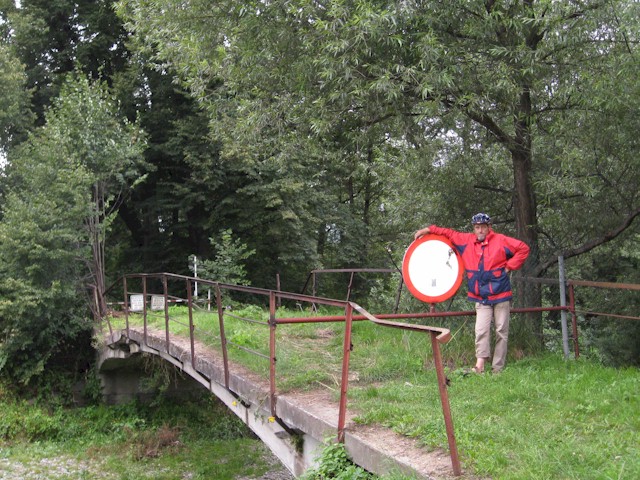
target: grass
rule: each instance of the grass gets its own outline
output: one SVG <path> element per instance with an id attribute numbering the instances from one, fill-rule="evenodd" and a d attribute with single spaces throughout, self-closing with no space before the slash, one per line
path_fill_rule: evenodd
<path id="1" fill-rule="evenodd" d="M 186 478 L 194 479 L 233 479 L 243 476 L 261 475 L 273 468 L 268 462 L 266 447 L 250 433 L 244 424 L 213 398 L 206 395 L 197 402 L 175 403 L 165 400 L 152 406 L 129 404 L 121 406 L 94 406 L 50 411 L 47 407 L 17 399 L 0 386 L 0 478 L 100 479 L 133 480 L 147 479 L 174 480 Z"/>
<path id="2" fill-rule="evenodd" d="M 450 381 L 449 394 L 458 448 L 466 472 L 495 479 L 555 478 L 572 479 L 640 479 L 640 371 L 636 369 L 612 369 L 587 360 L 566 361 L 560 356 L 550 355 L 511 361 L 501 375 L 464 376 L 460 368 L 472 362 L 473 341 L 472 322 L 448 320 L 455 339 L 442 348 Z M 432 365 L 430 341 L 426 335 L 383 328 L 366 322 L 355 322 L 350 373 L 349 408 L 357 413 L 357 421 L 366 424 L 379 424 L 416 439 L 428 448 L 448 447 L 435 375 Z M 342 354 L 343 323 L 277 326 L 277 385 L 280 392 L 295 388 L 328 388 L 338 391 Z M 238 345 L 268 354 L 268 328 L 226 315 L 224 320 L 227 338 Z M 218 318 L 214 313 L 194 313 L 197 337 L 214 346 L 219 346 Z M 230 357 L 267 376 L 268 361 L 231 346 Z M 186 308 L 171 307 L 171 334 L 188 335 Z M 263 309 L 253 306 L 231 311 L 234 315 L 266 321 L 268 315 Z M 150 317 L 150 324 L 164 329 L 164 317 Z M 298 312 L 279 311 L 278 316 L 302 315 Z M 130 317 L 135 324 L 139 318 Z"/>
<path id="3" fill-rule="evenodd" d="M 464 376 L 452 373 L 449 391 L 456 432 L 457 443 L 466 467 L 478 475 L 496 479 L 555 478 L 598 479 L 640 478 L 640 453 L 636 447 L 640 442 L 640 374 L 636 369 L 616 370 L 585 361 L 565 361 L 558 357 L 550 356 L 515 362 L 500 375 Z M 412 382 L 395 381 L 374 387 L 356 388 L 351 391 L 351 397 L 361 413 L 358 418 L 359 422 L 383 424 L 405 435 L 417 438 L 425 445 L 447 447 L 438 398 L 431 387 L 433 375 L 428 371 L 415 376 Z"/>

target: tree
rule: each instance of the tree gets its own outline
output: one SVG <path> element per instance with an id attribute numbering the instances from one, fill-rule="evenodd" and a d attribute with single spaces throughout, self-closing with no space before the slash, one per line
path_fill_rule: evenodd
<path id="1" fill-rule="evenodd" d="M 122 70 L 128 60 L 128 52 L 125 46 L 126 33 L 111 7 L 112 2 L 108 0 L 59 0 L 55 1 L 43 0 L 21 0 L 17 9 L 14 1 L 5 1 L 0 7 L 10 29 L 9 37 L 18 57 L 25 66 L 27 77 L 27 87 L 33 91 L 32 108 L 36 115 L 38 124 L 43 125 L 45 111 L 53 99 L 57 97 L 65 75 L 77 69 L 94 79 L 101 78 L 110 82 L 115 73 Z"/>
<path id="2" fill-rule="evenodd" d="M 0 329 L 3 341 L 0 345 L 0 368 L 11 370 L 16 377 L 24 381 L 39 373 L 48 359 L 63 345 L 91 327 L 86 308 L 91 305 L 97 315 L 105 314 L 104 289 L 104 242 L 120 196 L 138 176 L 143 138 L 137 127 L 118 118 L 117 111 L 104 86 L 80 77 L 70 79 L 64 84 L 61 96 L 46 116 L 46 124 L 31 134 L 26 142 L 10 151 L 7 178 L 9 189 L 3 209 L 3 219 L 0 223 L 0 295 L 3 299 L 0 309 Z"/>
<path id="3" fill-rule="evenodd" d="M 29 93 L 26 87 L 26 78 L 23 65 L 19 61 L 10 45 L 3 39 L 0 44 L 0 154 L 4 157 L 9 146 L 20 141 L 30 126 L 31 118 L 29 107 Z"/>
<path id="4" fill-rule="evenodd" d="M 241 285 L 250 285 L 244 263 L 248 258 L 255 254 L 255 250 L 248 250 L 247 245 L 233 237 L 233 233 L 230 228 L 219 233 L 219 240 L 212 237 L 210 240 L 215 252 L 215 257 L 213 260 L 207 259 L 198 259 L 193 256 L 190 257 L 190 265 L 196 264 L 198 269 L 197 272 L 199 277 L 223 283 Z"/>

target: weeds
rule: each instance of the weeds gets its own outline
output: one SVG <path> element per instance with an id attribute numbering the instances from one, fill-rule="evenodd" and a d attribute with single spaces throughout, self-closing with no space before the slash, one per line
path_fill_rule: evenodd
<path id="1" fill-rule="evenodd" d="M 318 463 L 317 467 L 310 469 L 301 476 L 301 480 L 372 480 L 376 477 L 354 464 L 349 458 L 345 449 L 344 444 L 338 443 L 332 443 L 325 446 L 318 458 Z"/>
<path id="2" fill-rule="evenodd" d="M 154 406 L 133 403 L 115 406 L 94 405 L 70 409 L 62 408 L 54 404 L 51 408 L 17 398 L 11 390 L 0 383 L 0 470 L 13 476 L 7 478 L 60 478 L 87 478 L 175 480 L 184 478 L 232 480 L 241 476 L 258 476 L 272 468 L 267 460 L 266 449 L 239 419 L 208 393 L 197 401 L 177 403 L 167 399 L 156 402 Z"/>

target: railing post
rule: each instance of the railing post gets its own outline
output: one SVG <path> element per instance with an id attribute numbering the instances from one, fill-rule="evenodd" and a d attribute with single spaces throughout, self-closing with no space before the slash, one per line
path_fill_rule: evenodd
<path id="1" fill-rule="evenodd" d="M 564 256 L 558 256 L 559 281 L 560 301 L 560 305 L 565 308 L 567 304 L 566 293 L 566 282 L 565 277 Z M 568 328 L 567 325 L 567 315 L 566 310 L 561 310 L 561 325 L 563 349 L 565 358 L 569 358 Z"/>
<path id="2" fill-rule="evenodd" d="M 166 349 L 167 353 L 170 353 L 170 346 L 169 325 L 168 296 L 168 287 L 166 274 L 162 276 L 163 287 L 164 303 L 165 325 L 165 331 Z"/>
<path id="3" fill-rule="evenodd" d="M 221 347 L 223 356 L 224 378 L 225 386 L 228 390 L 229 386 L 229 370 L 228 363 L 227 342 L 225 333 L 224 322 L 224 317 L 221 297 L 221 293 L 220 288 L 218 283 L 216 283 L 216 299 L 219 321 L 220 336 L 221 342 Z"/>
<path id="4" fill-rule="evenodd" d="M 192 285 L 191 280 L 187 279 L 186 281 L 187 295 L 188 308 L 189 326 L 190 346 L 191 360 L 191 364 L 194 369 L 196 368 L 195 363 L 195 352 L 194 335 L 193 312 L 193 305 L 192 290 L 191 292 Z"/>
<path id="5" fill-rule="evenodd" d="M 276 415 L 276 325 L 277 327 L 276 318 L 276 296 L 274 291 L 271 291 L 269 295 L 269 301 L 270 315 L 269 319 L 270 337 L 270 402 L 271 414 L 274 418 Z"/>
<path id="6" fill-rule="evenodd" d="M 129 311 L 128 297 L 127 284 L 127 277 L 123 275 L 123 279 L 124 301 L 125 323 L 126 326 L 127 338 L 129 338 L 129 317 L 128 319 Z"/>
<path id="7" fill-rule="evenodd" d="M 445 375 L 439 343 L 437 339 L 437 333 L 432 331 L 430 334 L 438 383 L 448 442 L 454 475 L 458 476 L 462 473 L 457 449 L 451 412 L 447 389 L 447 380 Z"/>
<path id="8" fill-rule="evenodd" d="M 351 338 L 352 329 L 353 309 L 352 304 L 347 302 L 345 316 L 345 327 L 343 349 L 343 355 L 342 372 L 340 398 L 338 428 L 338 442 L 342 443 L 344 442 L 345 434 L 344 430 L 346 421 L 347 397 L 350 354 L 352 349 Z"/>
<path id="9" fill-rule="evenodd" d="M 146 276 L 142 276 L 143 290 L 143 340 L 145 345 L 148 345 L 147 338 L 147 287 Z"/>
<path id="10" fill-rule="evenodd" d="M 355 272 L 352 271 L 350 275 L 350 280 L 349 280 L 347 296 L 346 301 L 349 302 L 352 290 L 353 283 L 354 277 Z"/>
<path id="11" fill-rule="evenodd" d="M 574 353 L 575 359 L 578 359 L 580 354 L 579 349 L 578 331 L 577 324 L 577 317 L 575 307 L 575 298 L 574 285 L 570 283 L 569 286 L 569 291 L 570 309 L 572 316 L 572 326 L 574 346 Z"/>

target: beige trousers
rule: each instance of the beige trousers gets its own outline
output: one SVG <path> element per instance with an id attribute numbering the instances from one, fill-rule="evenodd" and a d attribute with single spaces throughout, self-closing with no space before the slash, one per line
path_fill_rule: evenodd
<path id="1" fill-rule="evenodd" d="M 495 345 L 492 363 L 492 368 L 494 372 L 500 372 L 504 367 L 506 362 L 511 301 L 506 301 L 492 305 L 485 305 L 480 303 L 476 303 L 475 347 L 476 349 L 476 357 L 487 359 L 491 358 L 491 348 L 490 344 L 491 336 L 491 323 L 494 322 L 495 326 Z"/>

